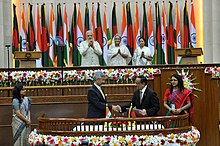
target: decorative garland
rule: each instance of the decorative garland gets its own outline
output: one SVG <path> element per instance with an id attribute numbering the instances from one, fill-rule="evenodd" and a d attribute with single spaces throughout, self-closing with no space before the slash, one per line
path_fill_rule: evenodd
<path id="1" fill-rule="evenodd" d="M 197 128 L 192 126 L 192 127 L 191 131 L 175 134 L 163 134 L 161 133 L 157 135 L 145 135 L 139 136 L 135 135 L 117 136 L 116 135 L 112 136 L 87 136 L 83 137 L 81 136 L 77 137 L 59 136 L 55 136 L 38 134 L 36 129 L 34 129 L 29 136 L 29 142 L 31 146 L 36 145 L 40 145 L 42 144 L 60 146 L 64 145 L 73 146 L 78 146 L 83 143 L 81 142 L 84 140 L 88 140 L 89 144 L 90 145 L 97 146 L 101 146 L 105 144 L 106 143 L 110 145 L 111 146 L 136 146 L 140 145 L 147 146 L 156 146 L 165 145 L 173 143 L 177 143 L 181 145 L 188 145 L 186 146 L 196 145 L 200 138 L 200 133 L 197 129 Z"/>
<path id="2" fill-rule="evenodd" d="M 17 71 L 9 72 L 9 78 L 8 76 L 8 72 L 0 72 L 0 86 L 8 86 L 8 82 L 9 82 L 11 87 L 13 84 L 22 83 L 26 85 L 27 86 L 32 86 L 53 85 L 57 85 L 61 84 L 62 78 L 62 71 L 47 71 L 44 70 L 40 71 Z M 148 68 L 130 68 L 126 69 L 103 69 L 99 70 L 101 71 L 106 75 L 106 79 L 108 83 L 114 82 L 112 83 L 133 83 L 137 77 L 137 76 L 142 75 L 150 79 L 154 78 L 154 74 L 159 74 L 162 72 L 158 69 Z M 98 70 L 71 70 L 69 71 L 64 71 L 63 74 L 63 83 L 67 85 L 80 84 L 90 84 L 86 82 L 90 82 L 93 81 L 94 72 Z"/>
<path id="3" fill-rule="evenodd" d="M 212 75 L 212 77 L 219 78 L 220 78 L 220 67 L 215 67 L 217 66 L 213 67 L 206 67 L 204 71 L 206 73 L 211 73 Z"/>

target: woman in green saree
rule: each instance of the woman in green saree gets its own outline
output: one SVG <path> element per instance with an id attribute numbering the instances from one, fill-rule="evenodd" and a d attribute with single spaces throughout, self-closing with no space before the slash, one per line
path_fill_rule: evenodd
<path id="1" fill-rule="evenodd" d="M 29 135 L 31 130 L 30 123 L 31 125 L 30 114 L 30 105 L 31 103 L 30 98 L 29 98 L 25 96 L 26 92 L 26 91 L 23 85 L 22 84 L 18 84 L 17 86 L 16 84 L 12 92 L 13 95 L 12 102 L 13 113 L 12 118 L 12 123 L 13 141 L 13 145 L 16 146 L 25 146 L 29 145 L 28 140 Z"/>

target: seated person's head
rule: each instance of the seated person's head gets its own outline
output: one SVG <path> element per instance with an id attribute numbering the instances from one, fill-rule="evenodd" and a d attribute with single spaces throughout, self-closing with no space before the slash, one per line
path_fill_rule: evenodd
<path id="1" fill-rule="evenodd" d="M 104 83 L 105 83 L 105 74 L 103 72 L 99 71 L 95 71 L 94 73 L 94 77 L 93 80 L 94 78 L 94 83 L 95 83 L 100 86 Z"/>

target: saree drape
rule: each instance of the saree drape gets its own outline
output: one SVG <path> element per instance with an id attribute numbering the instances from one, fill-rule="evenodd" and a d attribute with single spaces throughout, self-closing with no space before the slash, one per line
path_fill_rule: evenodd
<path id="1" fill-rule="evenodd" d="M 31 128 L 30 126 L 26 126 L 26 123 L 19 118 L 15 113 L 15 111 L 13 108 L 12 126 L 13 140 L 13 145 L 16 146 L 24 146 L 29 145 L 28 141 L 29 133 L 30 135 Z M 20 105 L 20 110 L 21 114 L 27 118 L 28 119 L 30 119 L 29 115 L 30 109 L 31 100 L 29 98 L 25 97 L 24 98 L 21 104 Z M 18 100 L 16 99 L 15 99 L 13 100 Z"/>

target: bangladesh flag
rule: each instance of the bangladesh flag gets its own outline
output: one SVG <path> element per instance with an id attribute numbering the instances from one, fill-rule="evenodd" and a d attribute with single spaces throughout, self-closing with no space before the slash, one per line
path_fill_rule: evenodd
<path id="1" fill-rule="evenodd" d="M 57 45 L 56 49 L 55 53 L 56 51 L 57 61 L 57 66 L 62 66 L 63 64 L 63 59 L 62 61 L 63 55 L 62 57 L 63 49 L 63 23 L 61 11 L 61 7 L 60 2 L 57 6 L 57 28 L 56 32 L 58 34 L 56 35 L 58 39 L 57 38 L 57 42 L 55 42 Z"/>
<path id="2" fill-rule="evenodd" d="M 112 13 L 112 37 L 114 37 L 118 32 L 117 23 L 116 10 L 116 6 L 115 1 L 113 6 Z"/>
<path id="3" fill-rule="evenodd" d="M 162 49 L 162 43 L 161 28 L 161 24 L 160 15 L 159 6 L 158 2 L 155 3 L 156 17 L 156 42 L 157 58 L 157 64 L 165 64 L 165 59 L 164 57 L 165 55 Z"/>
<path id="4" fill-rule="evenodd" d="M 18 25 L 16 11 L 16 7 L 13 3 L 13 25 L 12 40 L 12 51 L 13 57 L 11 58 L 14 58 L 14 52 L 16 51 L 20 51 L 19 48 L 19 34 Z M 19 67 L 19 61 L 17 60 L 15 60 L 14 66 L 17 67 Z"/>
<path id="5" fill-rule="evenodd" d="M 89 22 L 89 10 L 87 2 L 86 4 L 85 11 L 85 15 L 84 28 L 84 38 L 86 38 L 86 33 L 89 29 L 90 31 L 90 29 L 89 25 L 90 27 Z"/>
<path id="6" fill-rule="evenodd" d="M 129 1 L 126 5 L 127 19 L 127 46 L 131 54 L 133 54 L 133 49 L 134 45 L 133 36 L 132 21 L 131 13 L 130 8 L 130 3 Z"/>
<path id="7" fill-rule="evenodd" d="M 174 43 L 174 29 L 173 22 L 172 13 L 173 5 L 170 1 L 169 3 L 169 19 L 168 34 L 168 64 L 175 64 L 175 58 Z"/>
<path id="8" fill-rule="evenodd" d="M 72 62 L 73 66 L 78 66 L 78 52 L 79 54 L 77 46 L 77 40 L 76 42 L 77 38 L 77 12 L 76 3 L 74 3 L 74 9 L 72 18 L 71 29 L 71 38 L 72 50 L 71 48 Z"/>
<path id="9" fill-rule="evenodd" d="M 28 32 L 27 36 L 28 46 L 28 50 L 31 51 L 35 50 L 35 42 L 36 44 L 35 37 L 34 26 L 33 22 L 32 9 L 33 6 L 29 3 L 28 10 Z"/>
<path id="10" fill-rule="evenodd" d="M 143 5 L 143 20 L 142 31 L 141 36 L 145 39 L 147 46 L 148 46 L 148 43 L 147 44 L 146 42 L 149 42 L 148 41 L 148 26 L 147 22 L 148 24 L 147 20 L 146 7 L 146 2 L 144 2 Z"/>
<path id="11" fill-rule="evenodd" d="M 103 53 L 103 34 L 101 21 L 100 10 L 100 4 L 98 3 L 97 11 L 96 15 L 97 13 L 96 21 L 97 19 L 97 25 L 96 34 L 97 42 L 99 43 Z M 100 65 L 106 65 L 105 61 L 104 60 L 102 55 L 99 56 L 99 61 Z"/>
<path id="12" fill-rule="evenodd" d="M 185 1 L 184 12 L 184 35 L 183 48 L 189 48 L 190 46 L 190 38 L 189 27 L 189 23 L 188 12 L 187 1 Z"/>
<path id="13" fill-rule="evenodd" d="M 45 67 L 49 67 L 49 36 L 47 27 L 46 18 L 46 7 L 44 3 L 42 6 L 41 4 L 41 20 L 42 36 L 42 66 Z"/>

